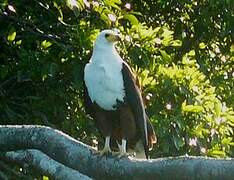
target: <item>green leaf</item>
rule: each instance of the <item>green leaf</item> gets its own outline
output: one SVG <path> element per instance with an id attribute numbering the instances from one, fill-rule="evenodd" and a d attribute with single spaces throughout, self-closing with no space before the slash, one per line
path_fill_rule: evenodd
<path id="1" fill-rule="evenodd" d="M 138 19 L 132 14 L 125 14 L 123 18 L 129 20 L 132 25 L 138 25 L 139 23 Z"/>
<path id="2" fill-rule="evenodd" d="M 10 42 L 14 41 L 16 36 L 16 32 L 14 28 L 10 31 L 10 32 L 7 37 L 7 40 Z"/>
<path id="3" fill-rule="evenodd" d="M 169 30 L 168 28 L 164 28 L 163 31 L 162 35 L 163 39 L 162 40 L 162 44 L 165 46 L 170 46 L 173 40 L 173 36 L 172 36 L 174 32 Z"/>
<path id="4" fill-rule="evenodd" d="M 194 49 L 192 50 L 187 53 L 189 56 L 195 56 L 195 50 Z"/>
<path id="5" fill-rule="evenodd" d="M 230 48 L 230 52 L 234 52 L 234 45 L 231 45 Z"/>
<path id="6" fill-rule="evenodd" d="M 201 49 L 205 49 L 206 47 L 205 43 L 201 42 L 200 44 L 199 42 L 199 48 Z"/>
<path id="7" fill-rule="evenodd" d="M 171 42 L 171 46 L 178 47 L 180 47 L 182 45 L 182 41 L 180 40 L 174 40 Z"/>
<path id="8" fill-rule="evenodd" d="M 171 60 L 171 56 L 166 53 L 167 52 L 163 50 L 159 50 L 163 58 L 163 60 L 167 61 L 165 62 L 170 62 Z"/>
<path id="9" fill-rule="evenodd" d="M 174 32 L 165 27 L 164 26 L 162 35 L 164 38 L 172 36 L 174 33 Z"/>
<path id="10" fill-rule="evenodd" d="M 52 45 L 53 44 L 49 41 L 46 40 L 42 41 L 41 45 L 43 49 L 46 49 Z"/>
<path id="11" fill-rule="evenodd" d="M 219 102 L 215 102 L 214 106 L 216 117 L 220 117 L 220 116 L 222 109 L 222 104 Z"/>
<path id="12" fill-rule="evenodd" d="M 227 115 L 226 118 L 230 121 L 234 123 L 234 115 Z"/>
<path id="13" fill-rule="evenodd" d="M 189 57 L 188 54 L 189 53 L 185 54 L 182 58 L 182 64 L 187 65 L 195 65 L 196 64 L 196 60 Z M 190 50 L 190 52 L 191 52 L 191 51 Z"/>
<path id="14" fill-rule="evenodd" d="M 104 1 L 105 5 L 110 6 L 120 11 L 121 11 L 121 9 L 119 5 L 122 3 L 121 0 L 104 0 L 103 3 Z"/>
<path id="15" fill-rule="evenodd" d="M 47 74 L 43 74 L 45 75 L 42 75 L 42 80 L 43 82 L 48 78 Z"/>
<path id="16" fill-rule="evenodd" d="M 229 137 L 222 139 L 221 143 L 225 145 L 228 145 L 232 142 L 233 138 L 232 137 Z"/>
<path id="17" fill-rule="evenodd" d="M 203 111 L 204 110 L 202 106 L 196 105 L 184 105 L 183 107 L 182 105 L 182 110 L 185 112 L 191 112 L 198 113 Z"/>
<path id="18" fill-rule="evenodd" d="M 22 41 L 23 40 L 19 40 L 15 43 L 18 45 L 21 45 Z"/>
<path id="19" fill-rule="evenodd" d="M 43 176 L 43 180 L 49 180 L 49 177 L 45 176 Z"/>
<path id="20" fill-rule="evenodd" d="M 211 150 L 209 153 L 209 155 L 216 157 L 225 157 L 226 155 L 227 154 L 223 151 L 219 150 Z"/>
<path id="21" fill-rule="evenodd" d="M 199 124 L 198 126 L 193 129 L 193 132 L 195 136 L 200 138 L 204 138 L 203 131 L 204 133 L 204 129 L 202 124 Z"/>

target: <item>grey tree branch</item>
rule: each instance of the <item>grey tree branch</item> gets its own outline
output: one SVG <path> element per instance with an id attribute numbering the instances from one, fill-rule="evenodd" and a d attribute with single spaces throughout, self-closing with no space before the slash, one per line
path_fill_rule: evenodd
<path id="1" fill-rule="evenodd" d="M 29 165 L 34 167 L 38 170 L 44 174 L 49 176 L 53 178 L 53 179 L 62 180 L 68 179 L 69 180 L 76 180 L 80 179 L 85 180 L 90 180 L 92 179 L 87 176 L 83 175 L 77 171 L 67 167 L 62 164 L 57 162 L 46 155 L 40 151 L 32 149 L 28 149 L 30 150 L 26 150 L 10 151 L 5 153 L 5 157 L 6 159 L 15 161 L 20 164 L 24 164 L 26 163 Z"/>
<path id="2" fill-rule="evenodd" d="M 219 179 L 226 180 L 233 179 L 234 175 L 234 159 L 220 159 L 201 157 L 187 157 L 165 158 L 149 160 L 140 160 L 123 158 L 122 160 L 115 157 L 101 157 L 94 154 L 95 151 L 91 147 L 80 142 L 57 130 L 42 126 L 0 126 L 0 151 L 13 151 L 21 149 L 37 149 L 48 155 L 51 158 L 70 168 L 77 170 L 81 173 L 96 179 L 158 179 L 156 180 L 175 179 L 183 180 L 187 179 L 191 180 L 195 179 L 204 180 L 210 179 L 214 180 Z"/>

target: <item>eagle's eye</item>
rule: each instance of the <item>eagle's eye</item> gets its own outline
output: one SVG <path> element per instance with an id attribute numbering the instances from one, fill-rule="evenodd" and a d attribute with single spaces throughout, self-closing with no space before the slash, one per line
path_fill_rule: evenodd
<path id="1" fill-rule="evenodd" d="M 106 35 L 105 33 L 105 38 L 107 38 L 111 35 L 107 33 Z"/>

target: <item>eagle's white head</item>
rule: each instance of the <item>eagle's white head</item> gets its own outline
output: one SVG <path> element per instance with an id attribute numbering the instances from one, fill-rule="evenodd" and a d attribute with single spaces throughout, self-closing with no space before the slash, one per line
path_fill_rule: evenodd
<path id="1" fill-rule="evenodd" d="M 95 41 L 95 48 L 102 48 L 100 47 L 104 48 L 113 47 L 117 41 L 121 40 L 119 33 L 117 31 L 106 29 L 108 30 L 104 30 L 100 32 Z"/>
<path id="2" fill-rule="evenodd" d="M 99 33 L 96 39 L 91 59 L 85 68 L 85 72 L 84 77 L 87 88 L 92 102 L 96 102 L 100 107 L 106 110 L 112 110 L 116 109 L 117 100 L 124 101 L 125 92 L 124 89 L 123 77 L 122 73 L 123 59 L 119 55 L 114 46 L 117 41 L 121 39 L 118 33 L 112 30 L 104 30 Z"/>

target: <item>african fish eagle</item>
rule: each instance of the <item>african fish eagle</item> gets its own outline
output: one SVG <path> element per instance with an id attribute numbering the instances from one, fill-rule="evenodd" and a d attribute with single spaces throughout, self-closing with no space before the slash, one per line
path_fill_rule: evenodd
<path id="1" fill-rule="evenodd" d="M 105 144 L 103 150 L 99 153 L 104 154 L 111 153 L 111 148 L 110 146 L 111 140 L 117 143 L 119 150 L 119 157 L 127 155 L 127 149 L 133 147 L 136 152 L 136 158 L 138 153 L 140 154 L 139 158 L 148 158 L 148 151 L 156 141 L 156 137 L 152 126 L 146 114 L 144 105 L 140 90 L 136 83 L 136 81 L 128 65 L 120 56 L 115 48 L 115 43 L 121 39 L 118 33 L 112 30 L 102 30 L 95 41 L 91 59 L 86 65 L 84 71 L 84 76 L 86 99 L 85 97 L 87 111 L 95 120 L 97 126 L 101 133 L 105 138 Z"/>

